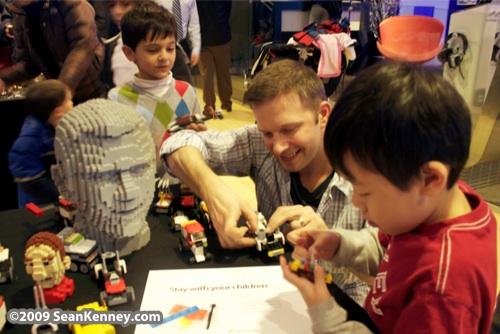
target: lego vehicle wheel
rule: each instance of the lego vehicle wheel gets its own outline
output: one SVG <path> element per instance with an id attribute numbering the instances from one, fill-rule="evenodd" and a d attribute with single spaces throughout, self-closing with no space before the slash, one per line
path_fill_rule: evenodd
<path id="1" fill-rule="evenodd" d="M 77 272 L 78 270 L 78 266 L 75 262 L 71 262 L 69 270 L 72 272 Z"/>
<path id="2" fill-rule="evenodd" d="M 127 299 L 129 303 L 133 303 L 135 300 L 135 294 L 134 290 L 132 286 L 128 286 L 126 289 L 127 297 Z"/>
<path id="3" fill-rule="evenodd" d="M 108 298 L 108 296 L 106 292 L 105 291 L 101 291 L 99 295 L 100 301 L 101 299 L 101 304 L 104 305 L 109 305 Z"/>
<path id="4" fill-rule="evenodd" d="M 181 253 L 184 251 L 184 248 L 182 244 L 182 241 L 179 241 L 178 248 Z"/>
<path id="5" fill-rule="evenodd" d="M 205 260 L 207 261 L 211 260 L 212 256 L 212 254 L 208 252 L 205 252 Z"/>
<path id="6" fill-rule="evenodd" d="M 89 266 L 85 263 L 83 263 L 79 265 L 79 269 L 81 273 L 87 274 L 90 270 Z"/>
<path id="7" fill-rule="evenodd" d="M 204 213 L 204 218 L 206 222 L 206 225 L 209 230 L 213 230 L 214 228 L 211 220 L 209 215 L 207 214 L 209 213 Z"/>
<path id="8" fill-rule="evenodd" d="M 194 256 L 191 256 L 189 259 L 189 263 L 192 264 L 196 263 L 196 260 Z"/>

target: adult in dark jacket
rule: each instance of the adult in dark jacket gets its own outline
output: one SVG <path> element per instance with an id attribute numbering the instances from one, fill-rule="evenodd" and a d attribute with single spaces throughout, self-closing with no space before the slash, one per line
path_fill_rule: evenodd
<path id="1" fill-rule="evenodd" d="M 231 32 L 229 22 L 232 6 L 232 2 L 227 0 L 220 0 L 218 1 L 196 1 L 198 10 L 202 43 L 200 55 L 199 67 L 203 80 L 203 89 L 204 115 L 208 117 L 212 115 L 209 111 L 209 108 L 217 109 L 215 105 L 216 100 L 214 86 L 214 77 L 217 76 L 218 95 L 221 102 L 221 109 L 224 111 L 232 111 L 232 86 L 230 70 L 231 66 L 231 50 L 230 46 L 231 36 Z"/>
<path id="2" fill-rule="evenodd" d="M 0 91 L 7 85 L 20 84 L 35 78 L 41 73 L 48 79 L 58 79 L 67 84 L 71 91 L 75 104 L 104 95 L 105 90 L 99 79 L 99 75 L 104 54 L 104 46 L 100 43 L 95 22 L 95 12 L 91 5 L 86 1 L 56 0 L 16 0 L 7 5 L 13 14 L 16 60 L 16 65 L 0 72 Z"/>

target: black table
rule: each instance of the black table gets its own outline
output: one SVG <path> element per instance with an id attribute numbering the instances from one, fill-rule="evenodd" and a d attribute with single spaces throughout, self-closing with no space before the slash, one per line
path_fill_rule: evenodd
<path id="1" fill-rule="evenodd" d="M 182 269 L 188 269 L 253 266 L 278 265 L 278 258 L 269 258 L 265 252 L 259 252 L 254 248 L 238 250 L 226 250 L 221 248 L 215 232 L 207 231 L 208 249 L 212 256 L 210 261 L 194 264 L 189 263 L 190 253 L 180 253 L 178 250 L 179 232 L 174 233 L 169 230 L 169 223 L 170 217 L 166 215 L 151 215 L 147 218 L 151 231 L 151 240 L 145 247 L 127 256 L 123 257 L 127 264 L 127 274 L 123 275 L 127 284 L 134 287 L 136 299 L 133 303 L 111 307 L 110 310 L 129 310 L 136 311 L 140 309 L 149 270 Z M 0 293 L 6 301 L 7 309 L 34 308 L 33 287 L 34 283 L 31 277 L 25 272 L 24 263 L 24 246 L 29 237 L 40 231 L 59 232 L 64 226 L 55 220 L 54 211 L 47 211 L 43 216 L 37 217 L 25 209 L 0 211 L 0 241 L 3 246 L 10 249 L 10 253 L 14 260 L 14 282 L 0 284 Z M 67 276 L 75 280 L 75 293 L 61 304 L 48 306 L 69 310 L 75 310 L 76 306 L 92 302 L 98 301 L 100 291 L 104 290 L 102 281 L 94 278 L 93 272 L 87 274 L 67 272 Z M 350 309 L 349 316 L 355 319 L 366 319 L 367 315 L 359 306 L 332 284 L 331 291 L 339 303 L 347 303 L 343 306 Z M 14 325 L 7 323 L 3 333 L 28 333 L 30 329 L 28 325 Z M 115 326 L 117 333 L 133 333 L 135 326 L 126 327 Z M 59 333 L 68 333 L 67 326 L 59 324 Z M 287 245 L 286 250 L 286 256 L 290 257 L 291 249 Z"/>

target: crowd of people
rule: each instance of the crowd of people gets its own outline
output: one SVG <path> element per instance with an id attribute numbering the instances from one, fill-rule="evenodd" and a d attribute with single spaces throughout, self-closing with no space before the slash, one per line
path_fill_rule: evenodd
<path id="1" fill-rule="evenodd" d="M 31 201 L 41 204 L 53 202 L 58 195 L 48 170 L 54 162 L 54 137 L 60 120 L 75 106 L 94 98 L 104 98 L 132 108 L 145 118 L 156 150 L 156 176 L 170 175 L 181 180 L 205 201 L 222 247 L 232 249 L 254 246 L 255 240 L 247 235 L 249 228 L 257 229 L 258 213 L 220 179 L 221 175 L 248 176 L 254 181 L 259 211 L 267 218 L 269 233 L 279 226 L 294 247 L 293 258 L 318 259 L 332 263 L 334 284 L 365 309 L 375 327 L 382 333 L 417 332 L 489 333 L 497 298 L 497 221 L 485 201 L 459 178 L 469 155 L 471 124 L 469 109 L 455 88 L 438 74 L 419 65 L 385 61 L 367 68 L 346 88 L 333 108 L 314 69 L 292 59 L 273 62 L 254 77 L 242 100 L 254 112 L 255 124 L 223 132 L 208 130 L 204 121 L 217 109 L 213 80 L 216 76 L 222 111 L 232 111 L 230 70 L 230 27 L 231 1 L 109 0 L 107 16 L 117 29 L 117 35 L 104 37 L 96 22 L 96 11 L 88 1 L 60 1 L 12 0 L 5 5 L 2 17 L 2 35 L 12 39 L 15 48 L 13 64 L 0 71 L 0 89 L 44 75 L 47 80 L 30 85 L 26 96 L 29 114 L 9 155 L 9 167 L 19 187 L 19 206 Z M 307 305 L 315 333 L 363 333 L 373 331 L 367 325 L 352 320 L 327 289 L 323 267 L 315 266 L 313 280 L 294 274 L 283 256 L 280 261 L 284 277 L 298 288 Z M 203 108 L 192 85 L 189 68 L 198 65 L 203 78 Z M 180 116 L 196 120 L 186 126 L 185 131 L 169 132 Z M 242 215 L 250 227 L 237 226 Z"/>

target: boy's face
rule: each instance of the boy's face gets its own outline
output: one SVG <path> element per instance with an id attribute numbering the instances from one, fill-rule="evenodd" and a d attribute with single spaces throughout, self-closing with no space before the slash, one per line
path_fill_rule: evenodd
<path id="1" fill-rule="evenodd" d="M 357 161 L 353 158 L 350 152 L 346 153 L 345 162 L 346 169 L 351 173 L 352 178 L 344 177 L 352 183 L 353 187 L 353 194 L 352 203 L 361 210 L 364 219 L 368 220 L 371 225 L 378 227 L 384 232 L 390 235 L 397 235 L 406 233 L 411 231 L 426 221 L 430 214 L 428 207 L 424 203 L 424 199 L 417 181 L 411 183 L 409 189 L 404 191 L 396 187 L 382 175 L 367 169 L 359 165 Z"/>
<path id="2" fill-rule="evenodd" d="M 131 9 L 135 6 L 136 1 L 116 0 L 112 0 L 114 1 L 109 1 L 109 11 L 110 17 L 114 24 L 116 24 L 119 29 L 121 30 L 121 20 L 124 15 Z"/>
<path id="3" fill-rule="evenodd" d="M 123 46 L 123 50 L 127 58 L 135 63 L 139 69 L 138 78 L 148 80 L 160 80 L 168 77 L 174 64 L 176 52 L 175 50 L 176 42 L 175 36 L 172 34 L 165 38 L 161 37 L 151 40 L 151 32 L 149 32 L 147 37 L 139 42 L 135 50 L 135 51 L 125 45 Z"/>
<path id="4" fill-rule="evenodd" d="M 67 113 L 73 108 L 73 104 L 71 91 L 68 89 L 66 89 L 65 98 L 60 106 L 54 109 L 54 110 L 49 118 L 48 123 L 51 124 L 55 129 L 59 123 L 62 117 Z"/>
<path id="5" fill-rule="evenodd" d="M 260 104 L 254 105 L 252 107 L 257 123 L 259 131 L 263 133 L 265 146 L 276 158 L 287 172 L 307 172 L 308 169 L 314 168 L 314 162 L 316 157 L 323 152 L 323 130 L 326 124 L 327 117 L 316 110 L 311 110 L 305 107 L 295 93 L 290 93 Z"/>

